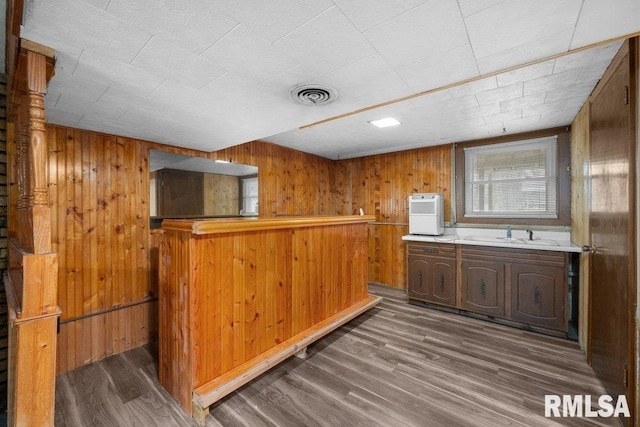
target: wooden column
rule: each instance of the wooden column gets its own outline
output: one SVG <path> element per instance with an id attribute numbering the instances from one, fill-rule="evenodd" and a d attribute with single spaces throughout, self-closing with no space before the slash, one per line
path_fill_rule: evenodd
<path id="1" fill-rule="evenodd" d="M 8 245 L 9 267 L 5 280 L 9 318 L 9 356 L 8 425 L 13 426 L 31 425 L 50 426 L 54 425 L 55 374 L 57 331 L 57 323 L 60 313 L 57 303 L 58 271 L 58 256 L 51 251 L 51 220 L 48 190 L 48 152 L 45 128 L 44 97 L 48 80 L 53 72 L 53 51 L 22 39 L 14 68 L 10 69 L 10 129 L 9 152 L 14 154 L 9 178 L 14 185 L 10 186 L 10 200 L 16 205 L 11 207 L 18 214 L 8 216 L 17 224 L 10 224 L 11 233 Z"/>
<path id="2" fill-rule="evenodd" d="M 32 234 L 29 236 L 33 243 L 33 254 L 49 253 L 51 249 L 51 224 L 47 183 L 48 179 L 48 169 L 47 165 L 48 153 L 45 129 L 44 95 L 46 91 L 46 56 L 32 51 L 26 51 L 27 67 L 27 78 L 29 117 L 28 125 L 29 129 L 29 193 L 27 198 L 32 226 Z"/>

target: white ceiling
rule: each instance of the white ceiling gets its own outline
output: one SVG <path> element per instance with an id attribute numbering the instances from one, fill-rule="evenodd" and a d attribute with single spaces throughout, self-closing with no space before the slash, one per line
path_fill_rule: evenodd
<path id="1" fill-rule="evenodd" d="M 619 42 L 582 51 L 583 47 L 640 32 L 640 1 L 560 0 L 525 1 L 515 0 L 225 0 L 26 0 L 22 37 L 56 49 L 56 72 L 46 97 L 48 122 L 208 151 L 261 139 L 334 159 L 426 146 L 570 124 L 619 46 Z M 293 103 L 288 94 L 294 86 L 312 83 L 328 86 L 338 91 L 337 101 L 323 106 L 305 106 Z M 430 94 L 302 129 L 306 125 L 426 91 Z M 397 128 L 374 129 L 366 121 L 392 115 L 404 123 Z M 506 72 L 500 72 L 578 49 L 575 53 Z"/>

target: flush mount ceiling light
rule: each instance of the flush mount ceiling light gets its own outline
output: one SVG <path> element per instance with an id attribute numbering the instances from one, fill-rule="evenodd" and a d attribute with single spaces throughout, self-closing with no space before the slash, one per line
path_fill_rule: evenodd
<path id="1" fill-rule="evenodd" d="M 379 128 L 383 128 L 387 127 L 396 126 L 402 124 L 398 120 L 392 117 L 388 117 L 382 119 L 369 121 L 367 122 Z"/>
<path id="2" fill-rule="evenodd" d="M 310 84 L 306 85 L 300 85 L 293 88 L 290 92 L 290 97 L 295 102 L 304 105 L 321 105 L 330 103 L 337 99 L 337 95 L 336 91 L 326 86 L 314 84 Z"/>

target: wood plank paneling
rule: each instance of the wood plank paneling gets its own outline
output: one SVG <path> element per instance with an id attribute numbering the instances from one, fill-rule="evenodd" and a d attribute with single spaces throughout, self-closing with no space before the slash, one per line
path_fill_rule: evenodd
<path id="1" fill-rule="evenodd" d="M 156 276 L 151 274 L 150 266 L 152 245 L 148 228 L 149 220 L 148 143 L 131 139 L 54 126 L 47 126 L 50 171 L 49 182 L 53 250 L 59 253 L 59 273 L 58 302 L 62 312 L 62 332 L 59 336 L 58 371 L 62 372 L 145 343 L 155 332 L 157 324 L 155 319 L 131 308 L 118 310 L 119 307 L 150 299 L 157 288 Z M 85 317 L 96 313 L 103 313 L 93 317 Z M 109 315 L 103 312 L 116 309 Z"/>
<path id="2" fill-rule="evenodd" d="M 579 245 L 590 245 L 589 232 L 589 160 L 590 126 L 589 101 L 582 108 L 572 123 L 571 146 L 571 219 L 572 241 Z M 580 256 L 579 279 L 579 341 L 582 349 L 586 350 L 588 343 L 588 308 L 589 286 L 589 254 L 583 252 Z"/>
<path id="3" fill-rule="evenodd" d="M 294 337 L 305 334 L 322 322 L 367 299 L 367 222 L 373 217 L 352 216 L 348 218 L 337 218 L 335 225 L 328 217 L 306 222 L 303 218 L 273 220 L 264 218 L 261 222 L 289 224 L 276 228 L 262 229 L 259 221 L 243 221 L 246 229 L 239 232 L 224 230 L 223 224 L 235 224 L 238 220 L 198 221 L 202 223 L 217 222 L 222 226 L 208 234 L 197 234 L 198 226 L 187 227 L 192 231 L 181 231 L 168 222 L 163 225 L 164 235 L 160 259 L 160 381 L 189 413 L 191 409 L 191 392 L 234 370 L 241 370 L 280 345 L 287 345 Z"/>
<path id="4" fill-rule="evenodd" d="M 360 207 L 367 214 L 376 215 L 376 222 L 370 226 L 369 249 L 369 281 L 388 285 L 393 287 L 404 288 L 406 284 L 405 252 L 401 236 L 408 233 L 408 205 L 407 198 L 411 193 L 434 192 L 443 193 L 445 197 L 445 221 L 451 217 L 451 145 L 443 145 L 373 156 L 337 161 L 334 183 L 335 187 L 336 213 L 340 215 L 358 214 Z"/>
<path id="5" fill-rule="evenodd" d="M 269 143 L 259 141 L 255 141 L 212 153 L 212 158 L 257 166 L 259 170 L 259 215 L 269 217 L 277 216 L 326 215 L 335 215 L 332 181 L 335 161 Z"/>
<path id="6" fill-rule="evenodd" d="M 160 236 L 152 236 L 149 230 L 149 203 L 148 148 L 250 164 L 259 167 L 260 217 L 352 214 L 362 207 L 366 213 L 376 214 L 377 224 L 370 227 L 368 280 L 404 288 L 405 278 L 404 250 L 400 237 L 407 232 L 407 196 L 413 192 L 444 192 L 446 199 L 446 216 L 450 211 L 450 146 L 435 147 L 341 161 L 334 161 L 261 141 L 252 142 L 212 153 L 205 153 L 104 134 L 48 125 L 47 137 L 50 148 L 50 202 L 52 218 L 52 243 L 59 256 L 59 281 L 58 300 L 65 320 L 79 317 L 157 296 L 157 251 Z M 65 359 L 67 363 L 59 363 L 60 373 L 143 343 L 135 337 L 140 326 L 124 312 L 108 321 L 94 320 L 89 322 L 91 334 L 85 325 L 66 326 L 59 338 L 60 360 Z M 277 313 L 272 333 L 279 339 L 292 333 L 285 314 Z M 289 300 L 291 289 L 278 287 L 273 300 L 259 301 L 266 305 Z M 256 271 L 255 274 L 274 275 L 284 281 L 289 273 L 276 267 L 275 271 Z M 145 322 L 143 329 L 153 331 L 155 326 Z M 276 257 L 291 256 L 280 251 L 276 246 Z M 232 314 L 223 312 L 221 316 L 227 321 Z"/>

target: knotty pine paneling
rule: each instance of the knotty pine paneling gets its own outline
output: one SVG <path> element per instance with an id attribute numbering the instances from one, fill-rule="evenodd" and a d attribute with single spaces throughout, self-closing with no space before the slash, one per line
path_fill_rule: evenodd
<path id="1" fill-rule="evenodd" d="M 264 217 L 310 215 L 335 215 L 335 206 L 333 194 L 335 161 L 269 143 L 258 141 L 254 141 L 212 153 L 213 158 L 257 166 L 259 170 L 259 216 Z"/>
<path id="2" fill-rule="evenodd" d="M 451 217 L 451 145 L 437 146 L 345 160 L 336 162 L 335 185 L 336 214 L 341 215 L 357 214 L 361 207 L 366 214 L 376 215 L 376 223 L 369 226 L 369 281 L 388 285 L 393 287 L 404 288 L 406 283 L 405 250 L 401 237 L 408 233 L 408 204 L 407 197 L 412 193 L 435 192 L 443 193 L 445 197 L 445 221 Z"/>
<path id="3" fill-rule="evenodd" d="M 590 136 L 589 103 L 587 101 L 572 123 L 571 148 L 571 220 L 572 240 L 579 245 L 590 245 L 589 230 L 589 205 L 588 201 L 589 193 L 589 154 Z M 582 348 L 586 350 L 588 339 L 588 317 L 589 277 L 589 253 L 582 253 L 580 257 L 580 268 L 579 275 L 580 279 L 579 308 L 580 317 L 579 322 L 579 341 Z"/>
<path id="4" fill-rule="evenodd" d="M 52 241 L 60 259 L 58 300 L 63 313 L 63 331 L 59 337 L 58 370 L 62 372 L 142 344 L 155 335 L 156 321 L 152 316 L 138 316 L 144 323 L 139 325 L 126 314 L 134 310 L 122 309 L 122 314 L 95 316 L 103 320 L 68 321 L 155 297 L 157 293 L 157 249 L 160 237 L 149 232 L 149 212 L 148 152 L 150 148 L 171 152 L 226 160 L 259 166 L 259 216 L 319 215 L 352 214 L 362 207 L 367 214 L 375 214 L 378 223 L 369 227 L 369 281 L 404 288 L 406 275 L 402 235 L 407 233 L 407 196 L 414 192 L 444 192 L 446 200 L 445 207 L 447 219 L 450 214 L 450 146 L 435 147 L 341 161 L 335 161 L 260 141 L 240 145 L 209 154 L 137 140 L 58 126 L 47 125 L 47 136 L 50 153 L 50 201 L 52 213 Z M 149 331 L 135 334 L 138 338 L 133 338 L 134 330 Z"/>
<path id="5" fill-rule="evenodd" d="M 148 148 L 144 142 L 131 139 L 55 126 L 47 126 L 47 137 L 49 149 L 49 187 L 52 229 L 52 245 L 59 257 L 58 304 L 62 310 L 62 323 L 59 338 L 58 371 L 62 372 L 145 343 L 154 332 L 157 321 L 151 316 L 138 315 L 139 310 L 153 311 L 149 301 L 144 307 L 122 309 L 92 317 L 86 317 L 153 298 L 150 274 Z"/>

